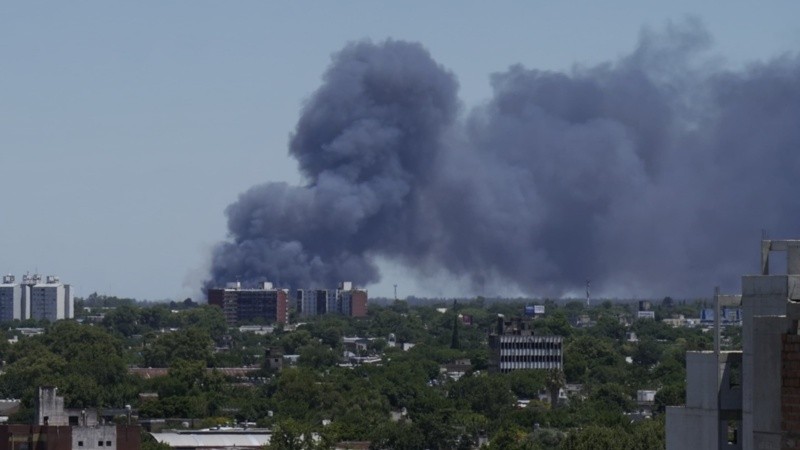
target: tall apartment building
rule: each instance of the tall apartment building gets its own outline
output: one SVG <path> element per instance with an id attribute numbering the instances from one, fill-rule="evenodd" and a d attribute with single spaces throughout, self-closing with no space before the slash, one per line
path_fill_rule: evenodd
<path id="1" fill-rule="evenodd" d="M 340 314 L 352 317 L 365 317 L 367 313 L 367 307 L 368 295 L 366 290 L 354 288 L 352 282 L 341 282 L 337 290 L 327 289 L 315 289 L 297 290 L 295 296 L 295 303 L 298 313 L 303 317 L 308 317 L 326 314 Z"/>
<path id="2" fill-rule="evenodd" d="M 52 321 L 74 317 L 74 302 L 72 290 L 70 285 L 66 285 L 61 283 L 58 277 L 54 276 L 47 276 L 44 283 L 40 282 L 33 285 L 30 289 L 30 314 L 29 318 L 40 320 L 48 320 Z"/>
<path id="3" fill-rule="evenodd" d="M 519 318 L 513 318 L 507 321 L 504 316 L 499 315 L 495 332 L 489 335 L 490 361 L 490 370 L 502 372 L 525 369 L 563 369 L 563 358 L 562 337 L 553 335 L 534 335 L 531 320 Z"/>
<path id="4" fill-rule="evenodd" d="M 9 321 L 21 318 L 22 294 L 22 285 L 15 283 L 14 275 L 4 275 L 2 284 L 0 284 L 0 321 Z"/>
<path id="5" fill-rule="evenodd" d="M 208 303 L 221 307 L 229 326 L 249 322 L 288 323 L 289 304 L 288 299 L 288 290 L 274 288 L 271 282 L 264 282 L 259 288 L 251 289 L 242 288 L 239 282 L 230 283 L 224 288 L 213 288 L 208 290 Z"/>
<path id="6" fill-rule="evenodd" d="M 331 290 L 323 289 L 305 289 L 296 291 L 295 302 L 296 308 L 300 315 L 306 317 L 326 314 L 329 312 L 335 312 L 337 308 L 335 292 Z"/>
<path id="7" fill-rule="evenodd" d="M 800 449 L 800 328 L 800 240 L 763 240 L 761 244 L 761 274 L 742 276 L 742 296 L 715 296 L 715 351 L 687 352 L 686 406 L 667 407 L 666 428 L 666 449 L 673 450 L 690 448 L 699 450 L 736 449 Z M 739 306 L 742 310 L 742 351 L 720 351 L 720 308 Z M 785 275 L 770 273 L 770 253 L 784 252 L 787 260 Z"/>
<path id="8" fill-rule="evenodd" d="M 368 296 L 366 290 L 354 288 L 351 282 L 342 282 L 339 287 L 338 294 L 342 314 L 353 317 L 365 317 L 367 314 L 367 304 Z"/>
<path id="9" fill-rule="evenodd" d="M 33 319 L 53 321 L 74 318 L 74 306 L 73 293 L 70 285 L 62 284 L 56 276 L 47 276 L 44 282 L 39 274 L 22 276 L 22 282 L 17 284 L 14 275 L 7 275 L 3 277 L 3 282 L 0 286 L 0 321 Z"/>

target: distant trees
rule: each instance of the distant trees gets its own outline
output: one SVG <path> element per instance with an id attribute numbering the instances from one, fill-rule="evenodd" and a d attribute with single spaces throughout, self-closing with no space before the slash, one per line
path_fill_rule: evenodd
<path id="1" fill-rule="evenodd" d="M 142 355 L 145 367 L 169 367 L 178 360 L 201 362 L 205 366 L 210 366 L 214 363 L 212 354 L 213 346 L 213 341 L 208 331 L 202 328 L 192 326 L 172 332 L 151 336 L 145 341 Z"/>
<path id="2" fill-rule="evenodd" d="M 497 314 L 515 315 L 522 311 L 523 302 L 493 302 L 487 299 L 459 302 L 457 311 L 446 301 L 410 307 L 404 300 L 371 308 L 367 318 L 356 320 L 335 315 L 309 319 L 293 332 L 278 326 L 271 335 L 255 335 L 227 327 L 221 309 L 184 302 L 148 305 L 96 295 L 86 299 L 87 308 L 103 308 L 106 317 L 96 326 L 67 321 L 46 325 L 45 335 L 22 338 L 12 346 L 0 338 L 0 354 L 5 363 L 0 381 L 0 395 L 23 398 L 29 407 L 38 384 L 57 385 L 71 407 L 135 405 L 141 417 L 208 418 L 208 424 L 239 420 L 276 428 L 270 449 L 323 448 L 337 440 L 371 440 L 374 448 L 405 448 L 456 449 L 473 447 L 481 434 L 490 437 L 490 449 L 620 448 L 633 449 L 663 448 L 663 422 L 660 418 L 634 425 L 624 414 L 637 408 L 634 400 L 637 389 L 656 389 L 656 410 L 684 402 L 685 351 L 711 347 L 710 337 L 699 330 L 676 328 L 651 320 L 629 322 L 634 312 L 630 306 L 610 302 L 588 309 L 583 301 L 562 306 L 547 300 L 547 314 L 534 319 L 535 332 L 563 336 L 563 371 L 532 370 L 489 374 L 487 334 L 495 329 Z M 381 364 L 341 367 L 344 335 L 370 338 L 366 353 L 382 355 Z M 269 349 L 299 355 L 297 366 L 273 371 L 263 370 Z M 128 365 L 168 368 L 166 377 L 136 380 L 128 375 Z M 255 366 L 250 384 L 226 378 L 216 367 Z M 441 366 L 463 358 L 471 359 L 472 367 L 457 381 L 442 373 Z M 582 383 L 582 393 L 559 406 L 557 393 L 567 383 Z M 587 314 L 596 325 L 586 328 L 573 327 L 570 321 Z M 390 335 L 397 344 L 415 343 L 409 352 L 390 346 Z M 694 306 L 674 304 L 671 311 L 686 311 Z M 627 331 L 635 331 L 639 342 L 626 340 Z M 725 335 L 735 344 L 736 330 L 727 330 Z M 139 401 L 137 396 L 143 392 L 158 394 Z M 459 315 L 470 316 L 472 325 L 462 322 Z M 519 398 L 529 400 L 525 408 L 518 406 Z M 549 392 L 550 402 L 538 398 Z"/>
<path id="3" fill-rule="evenodd" d="M 61 321 L 52 325 L 45 334 L 24 339 L 10 348 L 6 358 L 5 374 L 0 379 L 0 395 L 9 398 L 21 398 L 28 407 L 32 407 L 36 389 L 42 385 L 58 386 L 68 406 L 77 408 L 93 406 L 122 406 L 135 398 L 137 391 L 134 382 L 127 373 L 123 346 L 118 339 L 99 328 L 86 326 L 70 321 Z"/>

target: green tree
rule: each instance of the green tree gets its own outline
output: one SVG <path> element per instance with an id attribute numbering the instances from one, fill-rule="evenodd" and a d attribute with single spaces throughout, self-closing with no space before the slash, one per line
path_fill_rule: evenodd
<path id="1" fill-rule="evenodd" d="M 559 369 L 552 369 L 547 372 L 545 383 L 550 396 L 552 408 L 557 408 L 559 405 L 558 401 L 560 390 L 566 385 L 565 377 L 563 371 Z"/>
<path id="2" fill-rule="evenodd" d="M 140 333 L 143 328 L 139 325 L 141 309 L 133 305 L 123 304 L 108 312 L 102 320 L 102 325 L 112 333 L 117 333 L 125 337 L 130 337 Z"/>
<path id="3" fill-rule="evenodd" d="M 310 427 L 291 419 L 281 421 L 274 429 L 270 439 L 270 443 L 264 448 L 267 450 L 325 450 L 333 448 L 332 444 L 323 433 L 315 436 Z"/>
<path id="4" fill-rule="evenodd" d="M 179 359 L 201 361 L 206 365 L 210 365 L 213 360 L 212 353 L 213 342 L 207 330 L 196 327 L 191 327 L 159 335 L 151 342 L 146 345 L 142 353 L 146 367 L 167 367 Z"/>
<path id="5" fill-rule="evenodd" d="M 512 393 L 507 379 L 501 374 L 491 374 L 493 375 L 470 376 L 463 377 L 451 386 L 449 390 L 449 397 L 467 406 L 470 410 L 489 417 L 497 418 L 511 411 L 516 403 L 516 399 Z"/>

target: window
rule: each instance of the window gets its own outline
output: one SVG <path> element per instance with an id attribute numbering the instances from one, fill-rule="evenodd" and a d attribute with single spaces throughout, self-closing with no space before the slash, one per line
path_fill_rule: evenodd
<path id="1" fill-rule="evenodd" d="M 101 447 L 103 446 L 103 441 L 101 440 L 102 441 L 98 441 L 98 446 Z"/>
<path id="2" fill-rule="evenodd" d="M 111 446 L 111 441 L 106 441 L 106 446 Z"/>
<path id="3" fill-rule="evenodd" d="M 84 442 L 82 441 L 78 441 L 78 446 L 80 447 L 84 446 Z"/>

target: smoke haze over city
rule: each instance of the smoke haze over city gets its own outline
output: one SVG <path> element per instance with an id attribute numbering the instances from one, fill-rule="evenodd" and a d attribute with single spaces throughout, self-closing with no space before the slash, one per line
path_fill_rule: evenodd
<path id="1" fill-rule="evenodd" d="M 491 75 L 492 98 L 473 106 L 460 101 L 458 78 L 420 43 L 395 40 L 352 42 L 334 55 L 320 85 L 307 99 L 289 143 L 289 153 L 297 162 L 304 181 L 299 185 L 270 181 L 250 188 L 226 209 L 230 237 L 214 247 L 209 283 L 270 280 L 284 287 L 325 287 L 347 279 L 363 286 L 380 281 L 379 258 L 402 265 L 420 278 L 443 273 L 479 292 L 489 289 L 557 296 L 579 291 L 587 278 L 599 293 L 623 296 L 632 293 L 686 295 L 710 290 L 713 285 L 734 289 L 740 274 L 750 272 L 762 230 L 776 237 L 797 236 L 800 213 L 800 60 L 795 53 L 733 69 L 724 69 L 709 52 L 713 40 L 702 24 L 691 19 L 654 30 L 644 29 L 633 52 L 603 64 L 583 65 L 579 60 L 570 71 L 556 72 L 515 65 Z"/>

